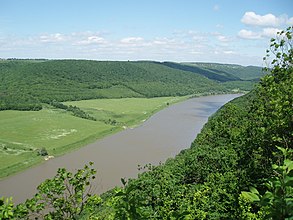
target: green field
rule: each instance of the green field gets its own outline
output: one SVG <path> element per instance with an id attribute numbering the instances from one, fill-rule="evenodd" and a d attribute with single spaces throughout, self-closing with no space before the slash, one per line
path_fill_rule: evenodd
<path id="1" fill-rule="evenodd" d="M 127 127 L 134 126 L 140 123 L 154 113 L 170 104 L 186 99 L 188 97 L 162 97 L 149 99 L 145 98 L 104 99 L 88 100 L 69 102 L 63 103 L 67 105 L 75 105 L 96 118 L 97 121 L 88 120 L 76 117 L 65 111 L 60 109 L 44 108 L 40 111 L 19 111 L 9 110 L 0 112 L 0 177 L 4 177 L 38 163 L 44 161 L 43 157 L 37 155 L 37 151 L 42 148 L 46 148 L 49 155 L 58 156 L 94 141 L 107 135 L 114 133 Z"/>

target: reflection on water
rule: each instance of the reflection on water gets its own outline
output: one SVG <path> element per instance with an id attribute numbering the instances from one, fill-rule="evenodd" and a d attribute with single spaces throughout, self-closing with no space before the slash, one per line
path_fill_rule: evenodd
<path id="1" fill-rule="evenodd" d="M 154 115 L 140 126 L 134 129 L 128 129 L 114 135 L 105 138 L 71 153 L 65 155 L 51 160 L 16 175 L 0 181 L 0 196 L 13 196 L 15 203 L 23 202 L 26 199 L 32 197 L 37 186 L 46 179 L 54 176 L 59 167 L 64 167 L 73 171 L 84 166 L 88 161 L 93 161 L 97 172 L 98 177 L 96 181 L 96 192 L 101 193 L 120 184 L 121 177 L 132 178 L 137 176 L 137 166 L 151 163 L 155 165 L 160 162 L 164 162 L 168 157 L 173 157 L 183 149 L 188 148 L 208 118 L 213 113 L 224 104 L 240 95 L 218 95 L 214 96 L 210 96 L 195 98 L 173 105 L 159 112 Z"/>

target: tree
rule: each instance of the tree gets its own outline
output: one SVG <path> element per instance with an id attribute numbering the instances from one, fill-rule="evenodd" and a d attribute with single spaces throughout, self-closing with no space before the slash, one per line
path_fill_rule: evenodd
<path id="1" fill-rule="evenodd" d="M 246 156 L 243 160 L 243 163 L 250 163 L 247 165 L 251 168 L 249 172 L 252 178 L 267 178 L 272 169 L 270 164 L 278 162 L 279 157 L 273 155 L 277 151 L 275 146 L 281 146 L 285 148 L 293 146 L 293 84 L 293 51 L 292 32 L 293 28 L 290 27 L 284 31 L 279 32 L 277 38 L 271 40 L 271 44 L 266 56 L 264 58 L 265 61 L 269 61 L 272 57 L 271 65 L 264 69 L 270 73 L 262 78 L 255 91 L 256 98 L 254 100 L 251 108 L 249 121 L 251 121 L 250 125 L 247 131 L 248 142 L 246 152 Z"/>
<path id="2" fill-rule="evenodd" d="M 12 198 L 6 198 L 5 200 L 3 196 L 1 199 L 0 197 L 0 219 L 5 220 L 12 219 L 14 217 L 13 206 Z"/>
<path id="3" fill-rule="evenodd" d="M 39 149 L 37 153 L 39 156 L 47 156 L 48 154 L 47 150 L 45 149 L 47 148 L 42 147 L 44 148 Z"/>
<path id="4" fill-rule="evenodd" d="M 290 220 L 293 216 L 293 161 L 287 158 L 293 153 L 292 149 L 286 149 L 279 147 L 277 148 L 282 152 L 284 157 L 283 163 L 280 165 L 275 164 L 272 166 L 274 171 L 272 177 L 268 179 L 266 183 L 267 190 L 262 196 L 256 188 L 250 186 L 250 192 L 242 192 L 241 197 L 253 203 L 258 203 L 264 212 L 265 212 L 264 217 L 270 219 L 278 219 L 282 220 L 291 217 Z"/>
<path id="5" fill-rule="evenodd" d="M 48 179 L 40 185 L 38 187 L 38 192 L 32 199 L 28 199 L 25 203 L 19 205 L 14 208 L 14 218 L 29 219 L 33 218 L 38 219 L 79 219 L 81 215 L 86 214 L 87 212 L 91 213 L 101 202 L 101 198 L 97 195 L 91 195 L 92 187 L 91 182 L 95 177 L 96 171 L 90 167 L 94 164 L 90 161 L 89 165 L 85 165 L 84 169 L 80 169 L 74 174 L 63 168 L 58 169 L 56 176 L 52 179 Z"/>

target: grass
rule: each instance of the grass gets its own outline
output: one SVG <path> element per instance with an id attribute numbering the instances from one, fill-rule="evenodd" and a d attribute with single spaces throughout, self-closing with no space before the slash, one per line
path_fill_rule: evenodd
<path id="1" fill-rule="evenodd" d="M 98 119 L 94 121 L 78 118 L 65 111 L 48 107 L 40 111 L 0 111 L 0 178 L 7 176 L 44 161 L 43 157 L 37 155 L 37 151 L 44 147 L 48 151 L 49 155 L 58 156 L 66 153 L 103 137 L 107 135 L 112 134 L 127 127 L 132 127 L 139 124 L 148 118 L 155 112 L 167 106 L 167 103 L 171 104 L 185 99 L 188 97 L 162 97 L 153 99 L 139 98 L 109 99 L 88 100 L 69 102 L 64 103 L 67 105 L 75 105 Z"/>
<path id="2" fill-rule="evenodd" d="M 152 115 L 155 112 L 167 106 L 167 103 L 171 104 L 187 98 L 188 97 L 161 97 L 159 98 L 153 98 L 149 99 L 143 98 L 134 98 L 112 99 L 84 100 L 82 101 L 65 102 L 66 105 L 71 105 L 76 106 L 93 116 L 99 121 L 108 123 L 109 119 L 112 121 L 115 120 L 117 125 L 124 127 L 131 127 L 141 123 L 141 121 L 146 119 Z"/>

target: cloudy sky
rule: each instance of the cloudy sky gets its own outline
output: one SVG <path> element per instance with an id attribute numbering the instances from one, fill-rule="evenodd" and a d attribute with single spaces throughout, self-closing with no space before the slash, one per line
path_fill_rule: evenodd
<path id="1" fill-rule="evenodd" d="M 262 59 L 268 46 L 270 38 L 275 36 L 277 31 L 281 30 L 293 24 L 293 0 L 287 0 L 148 0 L 142 1 L 134 0 L 0 0 L 0 58 L 31 58 L 68 59 L 119 60 L 141 60 L 174 61 L 178 62 L 185 61 L 232 63 L 244 65 L 254 65 L 263 66 Z"/>

